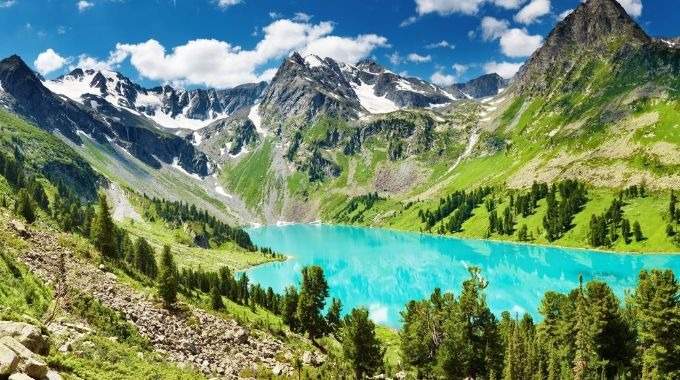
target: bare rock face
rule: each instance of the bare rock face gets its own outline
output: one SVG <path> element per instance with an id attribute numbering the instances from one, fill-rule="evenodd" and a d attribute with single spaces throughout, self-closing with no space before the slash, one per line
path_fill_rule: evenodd
<path id="1" fill-rule="evenodd" d="M 4 321 L 0 321 L 0 337 L 8 336 L 14 338 L 21 344 L 31 351 L 40 354 L 46 354 L 49 348 L 48 340 L 41 333 L 39 328 L 30 324 L 20 322 Z"/>
<path id="2" fill-rule="evenodd" d="M 620 44 L 624 46 L 638 46 L 650 43 L 651 39 L 642 29 L 626 12 L 616 0 L 588 0 L 580 5 L 553 29 L 542 47 L 534 53 L 517 74 L 516 82 L 519 89 L 528 93 L 542 92 L 548 88 L 550 78 L 563 78 L 583 56 L 601 56 L 607 54 L 616 54 L 613 48 Z"/>
<path id="3" fill-rule="evenodd" d="M 19 363 L 19 358 L 14 351 L 5 346 L 0 344 L 0 378 L 7 376 L 15 372 L 17 367 Z"/>

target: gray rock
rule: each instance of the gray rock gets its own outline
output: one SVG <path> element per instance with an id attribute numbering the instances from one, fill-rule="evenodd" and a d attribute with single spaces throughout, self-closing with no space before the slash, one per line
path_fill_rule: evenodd
<path id="1" fill-rule="evenodd" d="M 62 376 L 57 372 L 53 370 L 49 370 L 47 374 L 46 375 L 46 380 L 63 380 Z"/>
<path id="2" fill-rule="evenodd" d="M 8 336 L 16 339 L 21 344 L 32 351 L 41 354 L 45 354 L 49 349 L 49 345 L 39 328 L 33 325 L 21 322 L 4 321 L 0 321 L 0 337 Z"/>
<path id="3" fill-rule="evenodd" d="M 20 372 L 24 373 L 35 379 L 42 379 L 47 374 L 48 368 L 46 363 L 37 355 L 32 352 L 15 339 L 6 335 L 5 337 L 0 338 L 0 344 L 5 346 L 14 352 L 19 358 L 19 364 L 17 368 Z"/>
<path id="4" fill-rule="evenodd" d="M 407 378 L 407 374 L 404 370 L 397 372 L 395 375 L 395 379 L 399 380 L 403 380 Z"/>
<path id="5" fill-rule="evenodd" d="M 285 366 L 280 363 L 278 363 L 273 367 L 272 372 L 272 374 L 275 376 L 280 376 L 284 374 L 285 372 Z"/>
<path id="6" fill-rule="evenodd" d="M 0 377 L 7 376 L 15 371 L 19 363 L 19 358 L 16 353 L 4 345 L 0 344 Z"/>

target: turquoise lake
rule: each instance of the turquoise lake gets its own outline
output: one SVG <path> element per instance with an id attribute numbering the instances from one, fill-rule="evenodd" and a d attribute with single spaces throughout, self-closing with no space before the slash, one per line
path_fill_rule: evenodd
<path id="1" fill-rule="evenodd" d="M 342 300 L 344 313 L 358 306 L 368 307 L 372 320 L 393 327 L 400 327 L 400 312 L 409 300 L 427 298 L 436 287 L 458 294 L 462 281 L 468 277 L 467 266 L 478 266 L 489 283 L 486 294 L 491 310 L 498 315 L 505 310 L 522 314 L 526 311 L 538 318 L 537 306 L 546 290 L 566 292 L 578 286 L 578 278 L 581 273 L 585 280 L 598 279 L 606 281 L 622 299 L 625 290 L 634 288 L 640 269 L 667 268 L 680 275 L 680 255 L 625 254 L 605 253 L 585 250 L 543 247 L 475 240 L 456 239 L 378 229 L 327 225 L 288 225 L 253 228 L 247 231 L 256 245 L 269 247 L 292 258 L 285 262 L 262 265 L 249 270 L 249 277 L 264 286 L 271 286 L 275 291 L 282 292 L 287 285 L 299 285 L 301 267 L 312 264 L 322 266 L 329 284 L 331 296 Z"/>

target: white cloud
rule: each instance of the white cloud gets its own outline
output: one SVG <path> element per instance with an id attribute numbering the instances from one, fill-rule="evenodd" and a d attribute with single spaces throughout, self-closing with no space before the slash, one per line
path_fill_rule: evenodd
<path id="1" fill-rule="evenodd" d="M 481 6 L 486 0 L 415 0 L 416 4 L 416 10 L 419 15 L 424 15 L 430 13 L 437 13 L 441 15 L 449 15 L 454 13 L 458 13 L 470 15 L 476 14 L 479 10 Z"/>
<path id="2" fill-rule="evenodd" d="M 521 9 L 514 17 L 515 21 L 524 24 L 528 25 L 534 23 L 541 17 L 549 13 L 551 8 L 551 4 L 550 0 L 533 0 Z"/>
<path id="3" fill-rule="evenodd" d="M 217 0 L 216 2 L 217 6 L 223 9 L 239 4 L 243 1 L 241 0 Z"/>
<path id="4" fill-rule="evenodd" d="M 481 23 L 482 35 L 483 39 L 487 41 L 494 40 L 499 38 L 508 30 L 509 26 L 509 22 L 506 20 L 501 20 L 488 16 L 482 19 Z"/>
<path id="5" fill-rule="evenodd" d="M 503 54 L 509 57 L 526 57 L 530 55 L 542 45 L 544 39 L 539 35 L 529 35 L 525 29 L 512 28 L 503 34 L 500 39 L 500 44 Z"/>
<path id="6" fill-rule="evenodd" d="M 273 11 L 270 11 L 268 14 L 270 18 L 275 19 L 281 18 L 284 16 L 281 13 Z"/>
<path id="7" fill-rule="evenodd" d="M 4 1 L 0 1 L 0 8 L 8 8 L 16 4 L 16 1 L 14 0 L 2 0 Z"/>
<path id="8" fill-rule="evenodd" d="M 378 324 L 385 324 L 388 320 L 388 308 L 381 304 L 370 304 L 369 307 L 369 318 L 374 322 Z"/>
<path id="9" fill-rule="evenodd" d="M 309 22 L 314 17 L 310 15 L 303 12 L 296 12 L 293 17 L 292 20 L 298 22 Z"/>
<path id="10" fill-rule="evenodd" d="M 568 9 L 560 13 L 557 17 L 558 21 L 562 21 L 563 20 L 570 14 L 575 10 L 573 9 Z"/>
<path id="11" fill-rule="evenodd" d="M 458 77 L 462 75 L 469 70 L 470 66 L 468 65 L 461 64 L 455 63 L 457 64 L 453 64 L 452 67 Z"/>
<path id="12" fill-rule="evenodd" d="M 490 61 L 483 65 L 485 73 L 496 73 L 502 77 L 506 79 L 512 78 L 520 68 L 522 65 L 522 63 L 502 62 Z"/>
<path id="13" fill-rule="evenodd" d="M 527 1 L 525 0 L 415 0 L 417 13 L 421 16 L 430 13 L 436 13 L 440 15 L 448 15 L 456 13 L 471 15 L 477 14 L 482 6 L 486 3 L 492 4 L 505 9 L 516 9 Z"/>
<path id="14" fill-rule="evenodd" d="M 61 56 L 52 49 L 50 48 L 39 54 L 34 62 L 34 66 L 40 74 L 45 75 L 55 71 L 64 67 L 68 61 L 67 59 Z"/>
<path id="15" fill-rule="evenodd" d="M 428 44 L 424 47 L 427 49 L 444 48 L 446 48 L 455 49 L 455 45 L 450 43 L 447 40 L 443 40 L 438 42 Z"/>
<path id="16" fill-rule="evenodd" d="M 76 5 L 78 10 L 81 12 L 93 7 L 94 5 L 94 3 L 84 0 L 80 0 L 82 1 L 78 1 Z"/>
<path id="17" fill-rule="evenodd" d="M 198 39 L 189 41 L 185 44 L 169 49 L 153 39 L 137 44 L 118 43 L 108 59 L 101 61 L 85 56 L 80 57 L 79 62 L 90 67 L 112 68 L 129 58 L 131 64 L 142 77 L 153 80 L 224 88 L 250 82 L 271 79 L 277 69 L 271 69 L 271 64 L 295 50 L 300 51 L 304 54 L 316 54 L 323 57 L 330 57 L 339 61 L 353 63 L 370 55 L 374 49 L 388 45 L 385 37 L 373 34 L 361 35 L 354 37 L 343 37 L 331 35 L 335 26 L 330 22 L 322 22 L 315 24 L 297 22 L 287 19 L 280 19 L 273 22 L 262 29 L 262 38 L 252 50 L 245 50 L 228 42 L 214 39 Z"/>
<path id="18" fill-rule="evenodd" d="M 408 54 L 407 58 L 410 62 L 417 63 L 421 63 L 430 62 L 432 58 L 431 59 L 431 55 L 427 55 L 423 56 L 416 53 L 412 53 Z"/>
<path id="19" fill-rule="evenodd" d="M 439 70 L 437 71 L 431 75 L 430 80 L 433 83 L 442 86 L 449 86 L 455 83 L 457 78 L 453 75 L 444 73 L 443 71 Z"/>
<path id="20" fill-rule="evenodd" d="M 643 6 L 641 0 L 617 0 L 631 17 L 638 17 L 642 14 L 642 10 Z"/>
<path id="21" fill-rule="evenodd" d="M 401 27 L 405 27 L 415 23 L 418 19 L 419 18 L 415 16 L 411 16 L 401 22 L 399 26 Z"/>
<path id="22" fill-rule="evenodd" d="M 396 51 L 391 54 L 387 55 L 388 59 L 392 65 L 398 65 L 402 63 L 403 59 L 397 51 Z"/>

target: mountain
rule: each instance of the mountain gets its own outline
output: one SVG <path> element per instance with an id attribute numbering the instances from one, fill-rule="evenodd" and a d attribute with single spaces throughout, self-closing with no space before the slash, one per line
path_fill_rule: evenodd
<path id="1" fill-rule="evenodd" d="M 190 141 L 158 129 L 137 113 L 110 103 L 111 95 L 101 93 L 97 95 L 84 93 L 78 103 L 65 96 L 58 95 L 49 90 L 26 64 L 16 55 L 0 61 L 0 81 L 3 92 L 3 104 L 5 108 L 31 121 L 41 128 L 51 132 L 58 132 L 73 143 L 79 145 L 83 145 L 83 138 L 90 138 L 97 143 L 121 148 L 153 168 L 160 168 L 162 164 L 170 165 L 175 164 L 189 172 L 204 176 L 210 174 L 211 170 L 207 157 L 193 146 Z M 132 88 L 120 83 L 116 93 L 129 95 Z M 102 76 L 94 75 L 95 84 L 103 88 Z M 121 101 L 128 98 L 117 97 Z"/>
<path id="2" fill-rule="evenodd" d="M 619 55 L 630 54 L 633 50 L 649 44 L 653 41 L 640 26 L 628 15 L 623 7 L 616 0 L 588 0 L 580 5 L 563 20 L 558 23 L 548 36 L 543 46 L 532 55 L 516 75 L 516 82 L 519 90 L 526 93 L 539 92 L 549 90 L 551 85 L 578 66 L 582 60 L 595 58 L 610 59 L 618 55 L 616 61 L 623 61 L 627 59 Z"/>
<path id="3" fill-rule="evenodd" d="M 489 97 L 497 95 L 508 86 L 509 81 L 503 78 L 499 75 L 495 73 L 486 74 L 464 83 L 455 84 L 451 86 L 451 91 L 459 91 L 466 97 L 478 99 Z"/>
<path id="4" fill-rule="evenodd" d="M 267 84 L 266 82 L 247 84 L 224 90 L 208 89 L 176 89 L 168 85 L 149 89 L 145 89 L 119 73 L 108 70 L 85 70 L 78 68 L 67 74 L 54 80 L 44 81 L 44 85 L 53 92 L 65 96 L 78 103 L 83 103 L 83 97 L 87 94 L 99 96 L 114 106 L 144 115 L 163 127 L 170 129 L 184 129 L 195 130 L 205 126 L 216 120 L 226 117 L 242 107 L 252 106 L 261 95 Z"/>
<path id="5" fill-rule="evenodd" d="M 280 67 L 263 96 L 257 112 L 267 120 L 285 120 L 297 118 L 305 122 L 312 120 L 317 114 L 322 114 L 351 120 L 374 114 L 381 114 L 412 107 L 425 107 L 443 105 L 465 97 L 457 92 L 453 94 L 438 86 L 416 78 L 405 78 L 385 69 L 372 60 L 365 60 L 353 65 L 337 62 L 330 58 L 323 58 L 313 55 L 304 57 L 294 52 Z"/>

